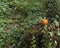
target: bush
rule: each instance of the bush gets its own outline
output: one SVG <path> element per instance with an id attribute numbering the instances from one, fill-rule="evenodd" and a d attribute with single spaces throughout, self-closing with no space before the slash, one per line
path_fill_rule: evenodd
<path id="1" fill-rule="evenodd" d="M 60 46 L 60 41 L 59 43 L 60 39 L 60 16 L 59 18 L 60 14 L 60 1 L 58 0 L 42 0 L 44 1 L 40 0 L 0 0 L 0 48 L 59 48 Z M 41 24 L 41 20 L 44 18 L 47 19 L 49 23 L 47 24 L 49 25 L 45 25 Z"/>

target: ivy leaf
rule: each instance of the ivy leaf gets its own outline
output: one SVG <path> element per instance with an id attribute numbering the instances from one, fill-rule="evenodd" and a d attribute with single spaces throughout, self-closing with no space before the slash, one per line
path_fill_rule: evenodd
<path id="1" fill-rule="evenodd" d="M 59 25 L 58 21 L 55 20 L 54 22 L 57 27 L 59 27 Z"/>

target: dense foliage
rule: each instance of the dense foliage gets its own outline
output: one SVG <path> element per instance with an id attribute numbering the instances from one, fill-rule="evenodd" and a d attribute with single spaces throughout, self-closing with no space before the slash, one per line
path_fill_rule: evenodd
<path id="1" fill-rule="evenodd" d="M 60 48 L 60 0 L 0 0 L 0 48 Z M 49 22 L 48 25 L 43 25 L 42 26 L 41 21 L 43 18 L 46 18 L 48 21 Z"/>

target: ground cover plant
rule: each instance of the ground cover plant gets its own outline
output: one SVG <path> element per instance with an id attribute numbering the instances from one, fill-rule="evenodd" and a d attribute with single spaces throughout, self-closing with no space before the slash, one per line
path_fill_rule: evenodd
<path id="1" fill-rule="evenodd" d="M 60 0 L 0 0 L 0 48 L 60 48 Z"/>

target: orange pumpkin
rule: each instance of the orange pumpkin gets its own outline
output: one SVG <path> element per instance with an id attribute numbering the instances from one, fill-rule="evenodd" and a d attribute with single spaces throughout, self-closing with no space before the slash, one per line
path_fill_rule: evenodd
<path id="1" fill-rule="evenodd" d="M 41 22 L 43 25 L 47 25 L 48 24 L 48 20 L 46 19 L 42 19 Z"/>

